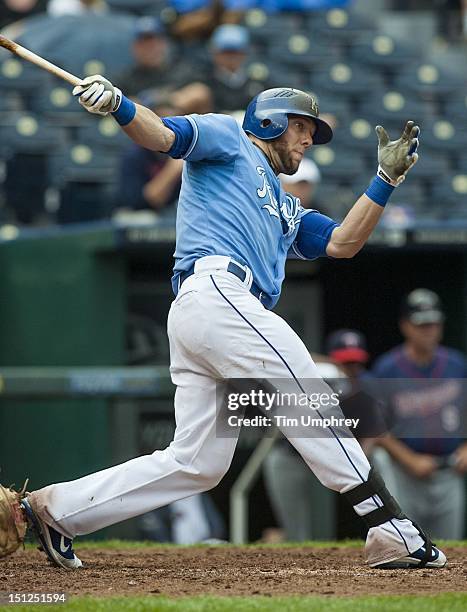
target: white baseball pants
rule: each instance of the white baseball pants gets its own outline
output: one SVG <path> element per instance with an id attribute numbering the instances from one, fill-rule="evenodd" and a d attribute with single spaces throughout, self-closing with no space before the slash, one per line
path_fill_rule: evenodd
<path id="1" fill-rule="evenodd" d="M 308 380 L 309 390 L 324 385 L 305 345 L 283 319 L 265 308 L 249 291 L 251 275 L 248 270 L 244 283 L 226 270 L 230 258 L 213 256 L 197 260 L 194 274 L 185 281 L 171 307 L 168 319 L 172 380 L 176 386 L 175 401 L 176 430 L 173 442 L 166 448 L 73 481 L 50 485 L 31 494 L 29 500 L 40 517 L 68 537 L 86 534 L 216 486 L 229 468 L 237 440 L 216 435 L 216 389 L 227 378 L 257 378 L 293 381 Z M 330 431 L 325 435 L 310 432 L 310 437 L 293 437 L 293 432 L 286 427 L 281 429 L 322 483 L 341 494 L 367 480 L 370 466 L 358 442 L 352 437 L 341 437 Z M 369 530 L 366 546 L 367 559 L 370 564 L 394 560 L 418 549 L 424 542 L 410 521 L 394 519 Z M 372 497 L 355 507 L 358 514 L 364 515 L 382 504 L 378 497 Z M 291 417 L 296 407 L 290 406 Z"/>

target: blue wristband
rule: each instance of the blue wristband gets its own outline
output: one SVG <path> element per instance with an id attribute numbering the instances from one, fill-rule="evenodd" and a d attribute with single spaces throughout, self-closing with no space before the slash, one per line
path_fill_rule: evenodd
<path id="1" fill-rule="evenodd" d="M 389 184 L 381 178 L 377 176 L 375 176 L 365 192 L 365 195 L 369 198 L 374 202 L 384 207 L 386 204 L 395 187 Z"/>
<path id="2" fill-rule="evenodd" d="M 122 100 L 118 110 L 112 113 L 113 116 L 116 120 L 121 126 L 125 126 L 131 122 L 134 118 L 136 113 L 136 106 L 133 101 L 132 101 L 122 94 Z"/>

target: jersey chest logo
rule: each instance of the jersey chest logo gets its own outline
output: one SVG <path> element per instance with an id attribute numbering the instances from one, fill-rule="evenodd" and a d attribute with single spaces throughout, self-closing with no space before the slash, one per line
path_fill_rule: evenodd
<path id="1" fill-rule="evenodd" d="M 267 179 L 265 170 L 262 166 L 257 166 L 256 170 L 263 180 L 263 184 L 262 187 L 257 189 L 257 194 L 259 198 L 263 199 L 267 199 L 267 202 L 261 207 L 268 211 L 270 215 L 275 217 L 280 218 L 278 204 L 271 187 Z"/>
<path id="2" fill-rule="evenodd" d="M 300 203 L 300 199 L 286 193 L 285 201 L 281 205 L 280 210 L 282 218 L 283 231 L 286 236 L 292 235 L 296 228 L 299 221 Z"/>
<path id="3" fill-rule="evenodd" d="M 262 186 L 257 189 L 257 196 L 267 201 L 261 206 L 272 216 L 276 217 L 281 223 L 284 235 L 287 236 L 291 235 L 295 230 L 299 221 L 300 204 L 300 200 L 286 193 L 285 200 L 281 203 L 280 207 L 274 194 L 273 190 L 268 182 L 265 169 L 261 166 L 257 166 L 256 170 L 262 178 L 263 182 Z"/>

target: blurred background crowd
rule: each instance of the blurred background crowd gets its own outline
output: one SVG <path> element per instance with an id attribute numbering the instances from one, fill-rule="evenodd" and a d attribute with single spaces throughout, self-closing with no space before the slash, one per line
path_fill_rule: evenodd
<path id="1" fill-rule="evenodd" d="M 289 178 L 286 187 L 300 190 L 304 206 L 313 206 L 340 220 L 375 171 L 376 149 L 375 125 L 381 122 L 395 139 L 409 117 L 422 126 L 422 149 L 419 162 L 404 188 L 395 193 L 384 224 L 403 227 L 418 222 L 448 223 L 453 219 L 467 219 L 467 100 L 466 96 L 467 0 L 143 0 L 5 0 L 0 7 L 1 32 L 76 75 L 104 74 L 130 96 L 164 115 L 212 112 L 231 112 L 240 119 L 249 100 L 262 89 L 274 86 L 294 86 L 317 94 L 321 111 L 335 128 L 335 138 L 329 146 L 312 149 L 300 176 Z M 84 112 L 72 97 L 70 86 L 0 50 L 0 225 L 39 226 L 118 218 L 152 222 L 161 218 L 174 218 L 182 163 L 132 145 L 111 117 L 98 119 Z"/>

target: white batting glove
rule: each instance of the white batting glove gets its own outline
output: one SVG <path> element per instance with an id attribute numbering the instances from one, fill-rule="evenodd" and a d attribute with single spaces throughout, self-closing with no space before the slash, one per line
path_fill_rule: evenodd
<path id="1" fill-rule="evenodd" d="M 75 87 L 72 92 L 74 96 L 79 96 L 79 103 L 89 112 L 103 116 L 107 115 L 111 112 L 117 111 L 122 101 L 122 94 L 121 90 L 113 86 L 112 83 L 100 75 L 92 75 L 82 80 L 80 84 Z"/>

